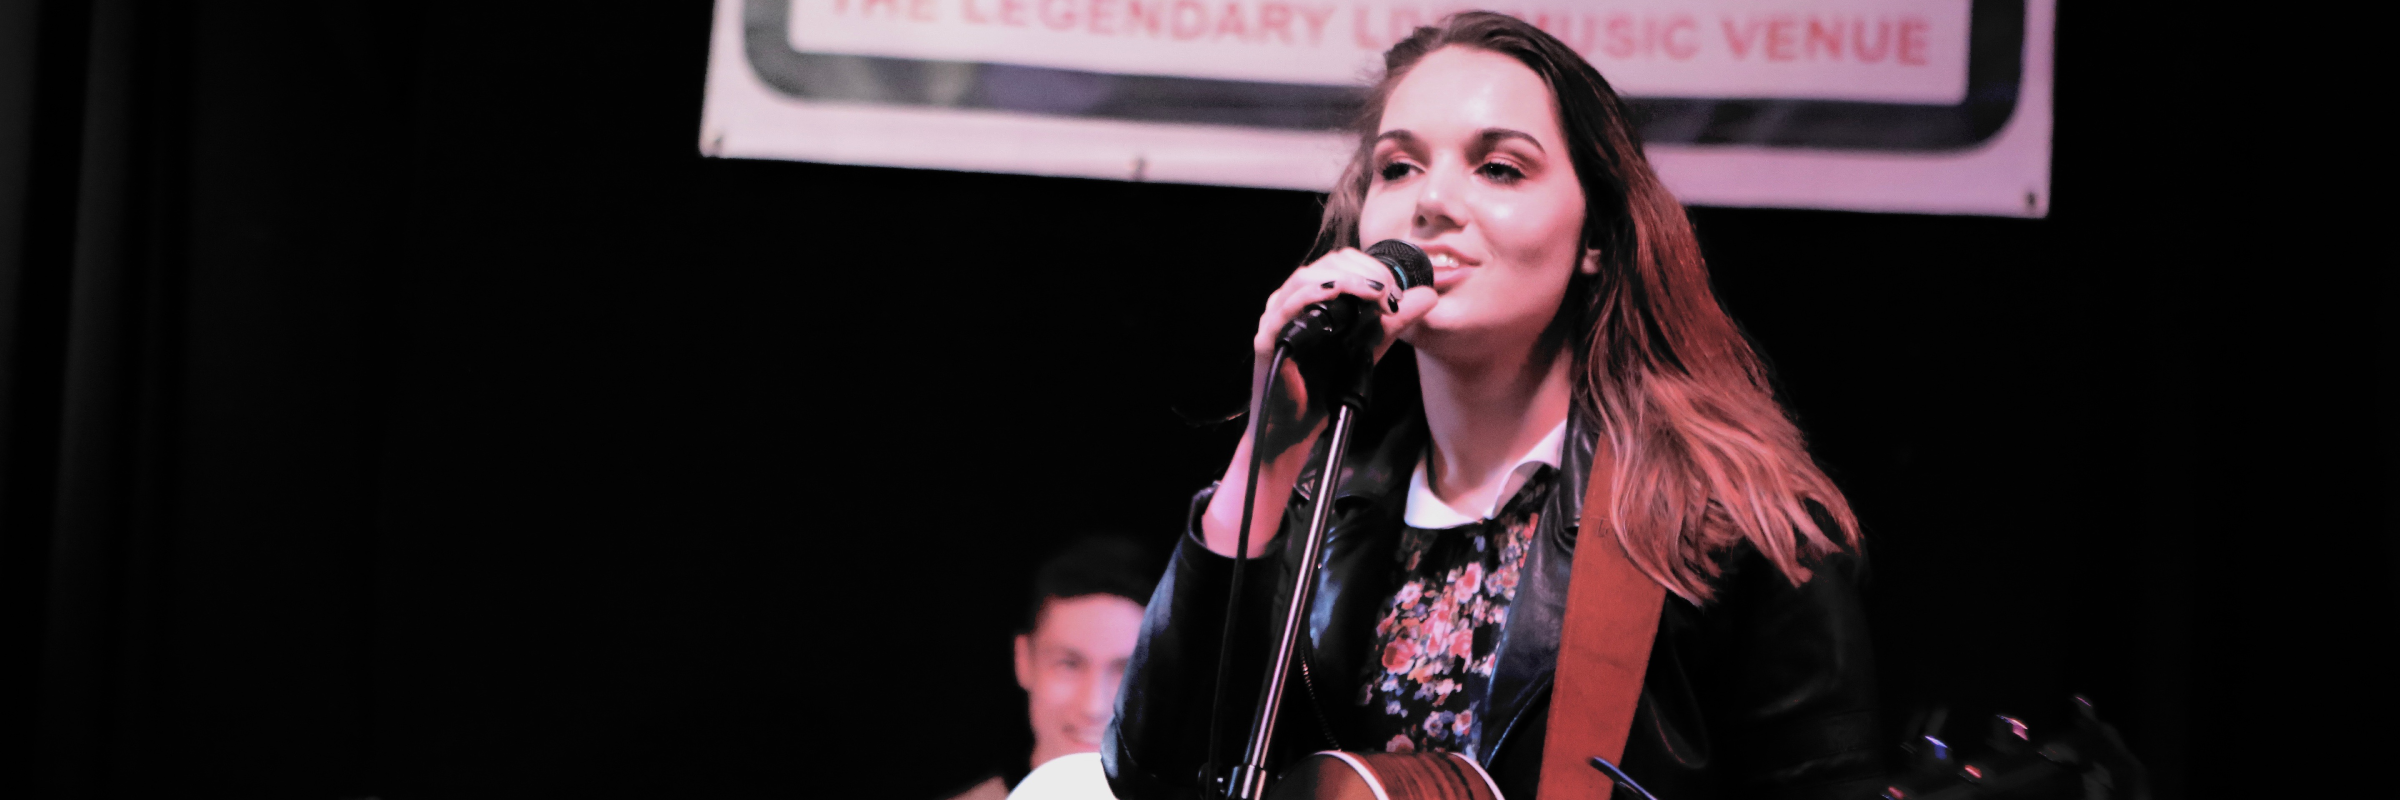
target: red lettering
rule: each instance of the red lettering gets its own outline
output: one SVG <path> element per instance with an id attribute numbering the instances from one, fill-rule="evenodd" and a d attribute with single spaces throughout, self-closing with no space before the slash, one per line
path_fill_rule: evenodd
<path id="1" fill-rule="evenodd" d="M 1728 16 L 1720 21 L 1729 46 L 1737 59 L 1744 59 L 1756 44 L 1762 24 L 1754 20 L 1750 21 L 1743 31 L 1737 32 L 1734 20 Z"/>
<path id="2" fill-rule="evenodd" d="M 1230 2 L 1225 5 L 1223 12 L 1214 28 L 1213 38 L 1221 39 L 1230 36 L 1236 39 L 1248 40 L 1248 29 L 1239 4 Z"/>
<path id="3" fill-rule="evenodd" d="M 1181 40 L 1196 39 L 1206 34 L 1208 27 L 1208 11 L 1196 0 L 1177 0 L 1172 7 L 1171 32 L 1174 38 Z"/>
<path id="4" fill-rule="evenodd" d="M 1260 6 L 1257 35 L 1261 41 L 1265 40 L 1269 31 L 1275 31 L 1286 45 L 1293 42 L 1291 29 L 1292 17 L 1292 10 L 1286 3 L 1270 2 Z"/>
<path id="5" fill-rule="evenodd" d="M 999 0 L 999 18 L 1003 24 L 1022 27 L 1027 25 L 1025 0 Z"/>
<path id="6" fill-rule="evenodd" d="M 1610 14 L 1604 21 L 1586 17 L 1586 29 L 1597 29 L 1596 45 L 1599 52 L 1615 59 L 1650 58 L 1663 52 L 1669 57 L 1684 61 L 1697 54 L 1701 46 L 1699 24 L 1693 15 L 1678 13 L 1665 18 L 1636 18 L 1629 13 Z M 1745 55 L 1754 45 L 1758 26 L 1754 22 L 1746 35 L 1730 17 L 1723 19 L 1723 29 L 1737 57 Z"/>
<path id="7" fill-rule="evenodd" d="M 1927 45 L 1926 37 L 1930 25 L 1921 17 L 1904 17 L 1900 24 L 1899 46 L 1897 59 L 1900 63 L 1912 65 L 1923 65 L 1927 63 L 1925 50 Z"/>
<path id="8" fill-rule="evenodd" d="M 1541 30 L 1563 41 L 1564 37 L 1560 30 L 1562 23 L 1571 23 L 1572 17 L 1568 15 L 1562 15 L 1546 10 L 1535 12 L 1529 17 L 1519 13 L 1509 12 L 1511 16 L 1515 16 Z"/>
<path id="9" fill-rule="evenodd" d="M 1815 60 L 1821 50 L 1832 60 L 1840 60 L 1842 56 L 1842 27 L 1838 19 L 1830 22 L 1812 15 L 1808 22 L 1806 48 L 1808 59 Z"/>
<path id="10" fill-rule="evenodd" d="M 1891 31 L 1888 19 L 1880 19 L 1875 24 L 1875 37 L 1871 47 L 1866 34 L 1868 22 L 1862 17 L 1854 21 L 1851 40 L 1853 53 L 1857 61 L 1864 63 L 1876 63 L 1884 59 L 1891 49 Z"/>
<path id="11" fill-rule="evenodd" d="M 961 0 L 962 17 L 971 24 L 990 24 L 990 18 L 985 15 L 978 9 L 976 0 Z"/>
<path id="12" fill-rule="evenodd" d="M 1606 35 L 1602 51 L 1613 58 L 1623 59 L 1630 58 L 1636 54 L 1638 46 L 1635 30 L 1635 22 L 1630 15 L 1620 13 L 1611 15 L 1604 27 Z"/>
<path id="13" fill-rule="evenodd" d="M 1662 42 L 1665 52 L 1672 58 L 1678 60 L 1688 60 L 1699 52 L 1699 37 L 1697 21 L 1688 14 L 1678 14 L 1668 23 Z M 1687 38 L 1678 38 L 1678 33 L 1688 34 Z"/>
<path id="14" fill-rule="evenodd" d="M 1074 28 L 1077 22 L 1074 0 L 1041 0 L 1039 15 L 1045 26 L 1055 30 L 1064 30 Z"/>
<path id="15" fill-rule="evenodd" d="M 1356 6 L 1354 16 L 1354 40 L 1362 49 L 1379 50 L 1383 49 L 1382 45 L 1370 38 L 1368 32 L 1368 20 L 1369 10 L 1364 6 Z"/>
<path id="16" fill-rule="evenodd" d="M 897 0 L 862 0 L 860 11 L 860 16 L 864 17 L 872 14 L 878 6 L 883 6 L 890 16 L 899 16 L 900 10 Z"/>
<path id="17" fill-rule="evenodd" d="M 1549 11 L 1541 11 L 1535 13 L 1528 21 L 1535 27 L 1548 33 L 1578 52 L 1590 50 L 1590 37 L 1588 26 L 1583 36 L 1577 37 L 1574 24 L 1576 20 L 1574 15 Z"/>
<path id="18" fill-rule="evenodd" d="M 1088 30 L 1095 34 L 1106 35 L 1112 33 L 1108 26 L 1114 11 L 1113 5 L 1116 0 L 1091 0 L 1087 16 Z"/>
<path id="19" fill-rule="evenodd" d="M 1331 6 L 1308 7 L 1304 6 L 1300 8 L 1299 12 L 1309 28 L 1309 43 L 1314 46 L 1321 41 L 1324 28 L 1330 17 L 1335 12 L 1335 7 Z"/>
<path id="20" fill-rule="evenodd" d="M 1775 15 L 1768 24 L 1766 53 L 1769 60 L 1776 61 L 1790 61 L 1798 58 L 1795 49 L 1798 37 L 1796 20 L 1787 15 Z"/>
<path id="21" fill-rule="evenodd" d="M 1168 11 L 1170 0 L 1125 0 L 1127 9 L 1126 14 L 1127 24 L 1121 31 L 1127 34 L 1145 32 L 1155 39 L 1159 35 L 1165 20 L 1169 15 Z"/>

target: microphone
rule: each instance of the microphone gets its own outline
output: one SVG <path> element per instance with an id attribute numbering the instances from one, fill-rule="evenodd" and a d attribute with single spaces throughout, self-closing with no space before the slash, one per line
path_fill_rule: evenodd
<path id="1" fill-rule="evenodd" d="M 1362 357 L 1373 341 L 1365 332 L 1377 329 L 1375 321 L 1379 315 L 1367 300 L 1345 294 L 1324 302 L 1312 304 L 1282 330 L 1277 339 L 1297 361 L 1308 362 L 1312 354 L 1355 348 Z M 1432 268 L 1428 257 L 1418 246 L 1396 239 L 1387 239 L 1371 246 L 1364 251 L 1387 267 L 1398 292 L 1433 283 Z"/>

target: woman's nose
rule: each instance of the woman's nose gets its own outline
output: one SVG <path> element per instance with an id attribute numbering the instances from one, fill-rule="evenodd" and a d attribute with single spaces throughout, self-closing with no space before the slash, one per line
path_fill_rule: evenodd
<path id="1" fill-rule="evenodd" d="M 1463 209 L 1460 205 L 1461 193 L 1465 186 L 1464 170 L 1459 168 L 1442 168 L 1429 171 L 1420 185 L 1413 221 L 1415 232 L 1420 235 L 1427 235 L 1459 227 L 1463 224 Z"/>

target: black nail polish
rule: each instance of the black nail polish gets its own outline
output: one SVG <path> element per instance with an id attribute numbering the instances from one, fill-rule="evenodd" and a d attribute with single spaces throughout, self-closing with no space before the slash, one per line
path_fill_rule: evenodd
<path id="1" fill-rule="evenodd" d="M 1333 289 L 1337 285 L 1332 280 L 1322 283 L 1321 288 L 1328 289 Z"/>
<path id="2" fill-rule="evenodd" d="M 1385 285 L 1382 282 L 1374 280 L 1368 280 L 1367 282 L 1372 289 L 1379 291 L 1385 289 Z"/>
<path id="3" fill-rule="evenodd" d="M 1392 312 L 1397 313 L 1400 308 L 1400 300 L 1398 296 L 1387 296 L 1387 303 Z"/>

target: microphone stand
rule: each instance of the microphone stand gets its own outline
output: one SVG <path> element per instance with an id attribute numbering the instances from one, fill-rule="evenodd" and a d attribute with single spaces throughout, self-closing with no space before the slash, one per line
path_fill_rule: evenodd
<path id="1" fill-rule="evenodd" d="M 1241 762 L 1231 772 L 1227 795 L 1235 800 L 1262 800 L 1271 777 L 1266 770 L 1267 755 L 1274 735 L 1286 683 L 1321 568 L 1320 559 L 1334 497 L 1340 481 L 1339 469 L 1350 443 L 1351 428 L 1357 415 L 1363 411 L 1372 371 L 1372 364 L 1360 368 L 1352 389 L 1344 394 L 1333 416 L 1313 499 L 1313 506 L 1291 597 L 1254 717 L 1254 721 Z"/>
<path id="2" fill-rule="evenodd" d="M 1236 800 L 1262 800 L 1271 777 L 1266 766 L 1288 677 L 1321 569 L 1323 545 L 1355 419 L 1366 408 L 1376 362 L 1371 354 L 1379 331 L 1377 308 L 1347 296 L 1315 305 L 1285 326 L 1261 394 L 1271 391 L 1288 348 L 1313 396 L 1319 386 L 1340 387 L 1315 488 L 1309 525 L 1279 639 L 1262 688 L 1242 760 L 1225 776 L 1224 796 Z M 1394 238 L 1366 248 L 1366 254 L 1382 262 L 1401 291 L 1433 283 L 1432 267 L 1426 254 L 1416 246 Z M 1236 558 L 1246 556 L 1260 450 L 1253 450 Z M 1241 572 L 1237 563 L 1224 640 L 1231 645 Z M 1211 712 L 1209 771 L 1215 770 L 1219 713 Z M 1217 704 L 1223 702 L 1224 661 L 1219 662 Z M 1390 310 L 1400 310 L 1395 298 Z"/>

